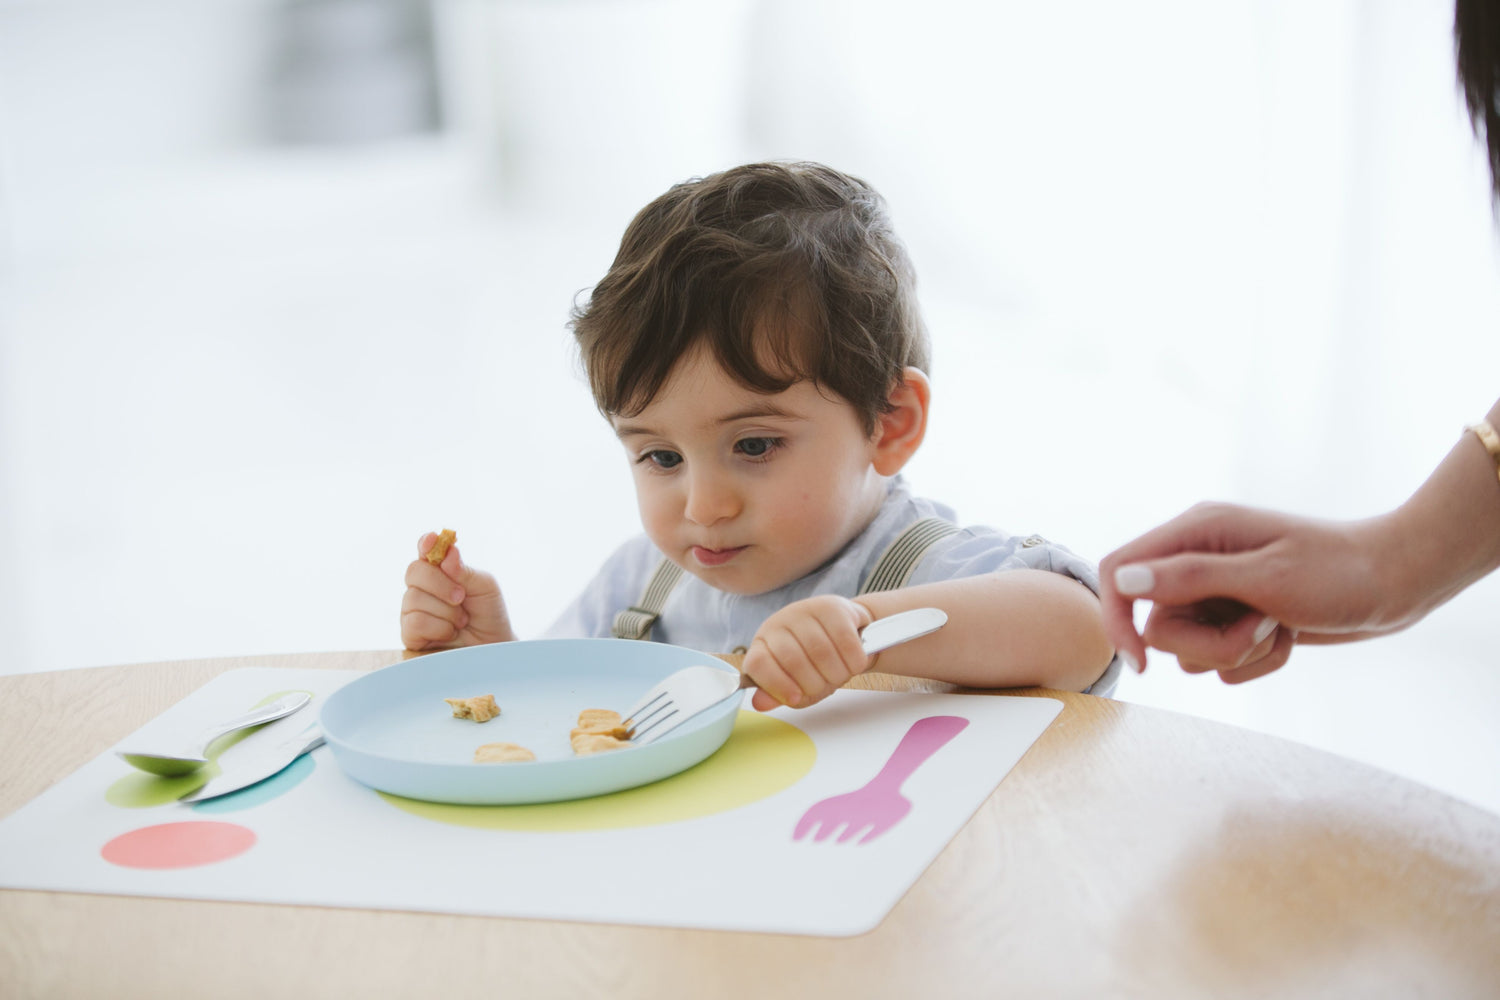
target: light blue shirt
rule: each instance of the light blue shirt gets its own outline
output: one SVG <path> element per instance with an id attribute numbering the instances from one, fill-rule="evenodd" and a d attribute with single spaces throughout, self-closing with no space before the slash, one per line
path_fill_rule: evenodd
<path id="1" fill-rule="evenodd" d="M 886 500 L 868 527 L 822 568 L 782 587 L 761 594 L 743 595 L 721 591 L 686 573 L 668 597 L 650 639 L 707 652 L 743 651 L 767 617 L 789 604 L 816 595 L 834 593 L 853 598 L 887 546 L 907 527 L 922 518 L 937 517 L 958 524 L 955 512 L 944 504 L 913 496 L 900 476 L 892 480 Z M 982 526 L 969 526 L 933 544 L 915 568 L 906 586 L 1024 568 L 1045 570 L 1070 576 L 1099 593 L 1097 568 L 1065 548 L 1035 535 L 1022 538 Z M 544 638 L 609 637 L 615 614 L 637 602 L 663 555 L 643 533 L 616 549 L 583 592 L 544 633 Z M 1122 665 L 1117 656 L 1087 692 L 1105 697 L 1113 693 Z"/>

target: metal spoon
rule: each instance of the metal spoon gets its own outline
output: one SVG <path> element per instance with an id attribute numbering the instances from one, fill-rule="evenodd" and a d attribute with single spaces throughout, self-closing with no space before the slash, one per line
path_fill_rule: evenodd
<path id="1" fill-rule="evenodd" d="M 180 753 L 146 753 L 130 751 L 116 751 L 120 758 L 140 770 L 166 777 L 175 777 L 188 774 L 208 764 L 207 750 L 216 740 L 231 733 L 279 719 L 298 711 L 312 700 L 312 696 L 304 692 L 296 692 L 203 731 Z"/>

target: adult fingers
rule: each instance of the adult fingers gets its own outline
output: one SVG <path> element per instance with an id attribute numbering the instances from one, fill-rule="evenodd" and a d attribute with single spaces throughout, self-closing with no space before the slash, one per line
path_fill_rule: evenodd
<path id="1" fill-rule="evenodd" d="M 1277 538 L 1285 529 L 1285 517 L 1274 512 L 1220 503 L 1207 502 L 1198 504 L 1174 518 L 1145 533 L 1106 556 L 1102 562 L 1117 568 L 1145 560 L 1154 560 L 1185 552 L 1234 552 L 1257 548 Z"/>
<path id="2" fill-rule="evenodd" d="M 1275 514 L 1225 504 L 1202 503 L 1149 531 L 1104 557 L 1100 565 L 1102 616 L 1107 637 L 1128 663 L 1139 672 L 1145 668 L 1147 642 L 1136 631 L 1133 613 L 1135 599 L 1166 600 L 1158 591 L 1157 564 L 1166 557 L 1193 551 L 1222 552 L 1258 547 L 1275 536 L 1278 522 Z M 1197 597 L 1172 603 L 1189 603 Z"/>
<path id="3" fill-rule="evenodd" d="M 1134 597 L 1120 594 L 1113 584 L 1113 574 L 1108 567 L 1102 567 L 1100 600 L 1105 633 L 1112 646 L 1119 652 L 1129 666 L 1138 673 L 1143 672 L 1146 661 L 1145 643 L 1135 629 L 1134 620 Z"/>
<path id="4" fill-rule="evenodd" d="M 1298 632 L 1281 626 L 1274 635 L 1272 648 L 1266 655 L 1236 668 L 1219 671 L 1221 679 L 1227 684 L 1239 684 L 1262 677 L 1278 669 L 1287 663 L 1298 638 Z"/>
<path id="5" fill-rule="evenodd" d="M 1233 602 L 1205 601 L 1183 606 L 1158 604 L 1153 608 L 1143 631 L 1144 641 L 1153 647 L 1176 655 L 1180 662 L 1187 661 L 1202 669 L 1232 669 L 1244 664 L 1253 657 L 1257 646 L 1270 642 L 1270 635 L 1278 624 L 1275 620 Z"/>
<path id="6" fill-rule="evenodd" d="M 1139 561 L 1117 568 L 1114 575 L 1116 589 L 1127 596 L 1150 600 L 1159 605 L 1189 606 L 1215 598 L 1234 600 L 1268 614 L 1272 610 L 1264 606 L 1262 560 L 1258 551 L 1237 553 L 1183 553 L 1159 559 Z"/>

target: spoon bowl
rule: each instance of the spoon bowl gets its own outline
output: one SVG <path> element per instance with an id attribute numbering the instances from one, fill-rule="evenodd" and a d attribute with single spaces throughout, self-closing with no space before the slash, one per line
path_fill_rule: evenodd
<path id="1" fill-rule="evenodd" d="M 143 771 L 165 777 L 176 777 L 189 774 L 201 768 L 209 762 L 207 752 L 214 742 L 230 733 L 271 722 L 292 714 L 304 707 L 313 699 L 307 692 L 295 692 L 203 731 L 187 746 L 176 753 L 163 753 L 117 750 L 117 755 L 128 764 Z"/>

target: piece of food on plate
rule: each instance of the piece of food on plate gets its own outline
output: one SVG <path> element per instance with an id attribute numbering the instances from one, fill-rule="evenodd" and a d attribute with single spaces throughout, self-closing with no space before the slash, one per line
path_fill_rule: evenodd
<path id="1" fill-rule="evenodd" d="M 475 763 L 500 763 L 530 761 L 536 761 L 535 754 L 530 750 L 515 743 L 503 742 L 497 742 L 483 745 L 477 748 L 473 758 Z"/>
<path id="2" fill-rule="evenodd" d="M 443 529 L 439 534 L 435 542 L 425 556 L 426 560 L 433 565 L 439 565 L 445 557 L 450 547 L 456 540 L 456 532 L 449 529 Z"/>
<path id="3" fill-rule="evenodd" d="M 628 730 L 618 712 L 602 709 L 586 709 L 580 713 L 577 727 L 570 732 L 570 742 L 576 755 L 585 755 L 619 749 L 630 745 L 628 741 Z"/>
<path id="4" fill-rule="evenodd" d="M 580 712 L 574 732 L 583 731 L 593 733 L 610 735 L 620 740 L 628 739 L 628 730 L 619 713 L 612 710 L 602 709 L 587 709 Z"/>
<path id="5" fill-rule="evenodd" d="M 597 733 L 574 729 L 569 740 L 576 755 L 588 755 L 620 749 L 632 745 L 627 741 L 602 733 Z"/>
<path id="6" fill-rule="evenodd" d="M 444 699 L 452 709 L 453 717 L 472 719 L 476 722 L 482 723 L 498 716 L 501 712 L 491 693 L 467 698 L 448 698 Z"/>

